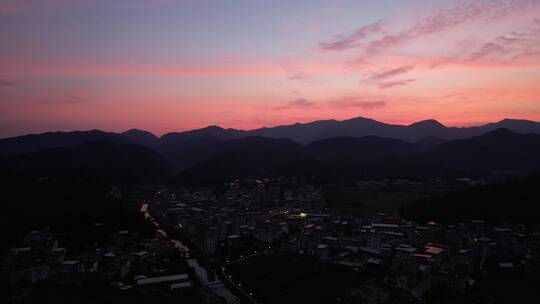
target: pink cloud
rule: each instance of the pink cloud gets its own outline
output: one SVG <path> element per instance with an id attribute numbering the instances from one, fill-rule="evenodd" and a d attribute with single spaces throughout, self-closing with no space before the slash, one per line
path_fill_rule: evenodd
<path id="1" fill-rule="evenodd" d="M 320 49 L 325 50 L 335 51 L 339 51 L 352 48 L 359 46 L 360 42 L 364 39 L 374 34 L 377 34 L 383 32 L 385 24 L 381 19 L 379 21 L 369 24 L 358 29 L 352 33 L 347 35 L 339 35 L 333 40 L 329 42 L 321 42 L 319 45 Z"/>
<path id="2" fill-rule="evenodd" d="M 326 46 L 336 51 L 351 48 L 357 49 L 361 54 L 348 63 L 356 67 L 362 67 L 395 57 L 411 61 L 411 65 L 416 65 L 415 60 L 426 62 L 429 57 L 430 45 L 422 48 L 423 54 L 417 54 L 403 51 L 438 35 L 444 37 L 453 31 L 465 35 L 473 35 L 478 32 L 471 28 L 469 33 L 464 32 L 466 27 L 472 27 L 474 23 L 495 24 L 501 20 L 505 20 L 509 18 L 516 20 L 530 16 L 533 11 L 540 11 L 540 2 L 532 0 L 484 0 L 465 2 L 455 7 L 436 11 L 429 15 L 422 17 L 408 26 L 398 26 L 403 23 L 394 22 L 376 23 L 361 27 L 354 34 L 346 35 L 335 41 L 336 45 L 332 48 L 333 44 L 324 41 L 319 46 Z M 469 60 L 489 60 L 486 65 L 497 62 L 527 58 L 529 56 L 535 56 L 539 49 L 538 37 L 540 36 L 539 22 L 537 17 L 525 32 L 513 32 L 507 35 L 501 35 L 492 41 L 487 42 L 476 49 L 471 49 L 468 43 L 462 51 L 454 54 L 443 53 L 433 50 L 439 54 L 432 54 L 435 58 L 428 64 L 431 68 L 448 63 L 465 63 Z M 450 39 L 440 41 L 450 45 L 453 41 Z M 455 45 L 447 47 L 456 50 L 459 48 Z"/>
<path id="3" fill-rule="evenodd" d="M 479 49 L 475 51 L 469 56 L 470 60 L 477 60 L 487 58 L 491 58 L 509 60 L 517 60 L 532 56 L 536 56 L 540 51 L 540 19 L 535 18 L 524 31 L 516 32 L 514 31 L 507 34 L 498 36 L 488 42 L 484 43 Z"/>
<path id="4" fill-rule="evenodd" d="M 329 103 L 331 107 L 344 108 L 360 108 L 366 110 L 372 110 L 382 108 L 388 104 L 382 100 L 366 100 L 359 97 L 353 96 L 346 96 L 341 98 L 330 101 Z"/>
<path id="5" fill-rule="evenodd" d="M 315 107 L 316 103 L 311 101 L 309 101 L 303 98 L 299 98 L 288 102 L 285 106 L 276 107 L 272 110 L 278 110 L 297 109 L 302 109 L 311 108 Z"/>
<path id="6" fill-rule="evenodd" d="M 414 67 L 410 66 L 403 66 L 401 67 L 395 68 L 378 73 L 376 73 L 369 78 L 371 80 L 377 81 L 379 80 L 383 80 L 391 77 L 409 72 Z"/>
<path id="7" fill-rule="evenodd" d="M 7 87 L 8 86 L 17 86 L 21 84 L 18 82 L 13 81 L 1 78 L 0 79 L 0 87 L 3 86 Z"/>
<path id="8" fill-rule="evenodd" d="M 64 97 L 56 98 L 48 98 L 40 99 L 38 103 L 46 105 L 55 104 L 77 104 L 85 102 L 89 101 L 88 100 L 88 99 L 75 94 L 71 94 Z"/>
<path id="9" fill-rule="evenodd" d="M 499 44 L 492 42 L 488 42 L 490 43 L 486 43 L 477 51 L 473 52 L 470 56 L 471 60 L 476 60 L 487 57 L 488 56 L 494 55 L 499 56 L 508 54 L 509 50 L 506 47 Z"/>
<path id="10" fill-rule="evenodd" d="M 402 86 L 407 85 L 417 80 L 413 79 L 407 79 L 405 80 L 399 80 L 387 82 L 383 82 L 378 84 L 378 87 L 381 89 L 387 89 L 392 88 L 398 86 Z"/>
<path id="11" fill-rule="evenodd" d="M 415 79 L 396 80 L 390 81 L 386 81 L 386 79 L 390 78 L 407 73 L 413 69 L 413 65 L 406 65 L 408 66 L 403 66 L 395 68 L 384 70 L 380 72 L 374 72 L 365 80 L 361 81 L 361 83 L 364 83 L 376 85 L 380 89 L 387 89 L 392 88 L 398 86 L 403 86 L 411 83 L 415 81 Z"/>
<path id="12" fill-rule="evenodd" d="M 517 11 L 522 10 L 534 4 L 534 1 L 524 0 L 508 0 L 506 1 L 479 1 L 461 4 L 451 9 L 440 10 L 414 24 L 410 27 L 392 34 L 388 34 L 378 39 L 375 39 L 361 46 L 365 54 L 372 55 L 379 54 L 392 48 L 424 37 L 443 32 L 472 21 L 483 20 L 496 20 L 507 16 Z"/>
<path id="13" fill-rule="evenodd" d="M 310 73 L 308 73 L 297 65 L 289 61 L 285 61 L 281 65 L 287 75 L 287 78 L 291 80 L 303 80 L 307 79 L 312 76 Z"/>

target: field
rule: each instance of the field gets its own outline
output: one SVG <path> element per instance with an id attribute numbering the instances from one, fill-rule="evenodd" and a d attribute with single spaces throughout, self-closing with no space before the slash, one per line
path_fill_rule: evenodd
<path id="1" fill-rule="evenodd" d="M 341 188 L 336 188 L 325 191 L 324 195 L 330 206 L 333 210 L 341 214 L 350 214 L 354 215 L 369 214 L 375 214 L 379 212 L 392 212 L 400 209 L 404 205 L 422 198 L 427 198 L 431 195 L 425 193 L 398 191 L 370 191 L 352 187 L 345 187 Z"/>
<path id="2" fill-rule="evenodd" d="M 240 262 L 232 264 L 227 267 L 227 274 L 232 276 L 234 282 L 242 284 L 242 288 L 247 292 L 251 292 L 256 300 L 261 303 L 308 303 L 312 304 L 323 303 L 333 303 L 351 287 L 359 283 L 351 277 L 351 275 L 338 269 L 322 265 L 315 260 L 306 257 L 272 256 L 258 255 Z"/>

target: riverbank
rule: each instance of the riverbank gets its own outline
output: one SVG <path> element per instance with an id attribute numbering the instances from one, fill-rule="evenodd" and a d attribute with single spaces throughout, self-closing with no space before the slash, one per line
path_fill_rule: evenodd
<path id="1" fill-rule="evenodd" d="M 213 267 L 207 258 L 204 257 L 200 250 L 193 250 L 190 248 L 197 248 L 195 244 L 169 224 L 162 225 L 156 220 L 152 214 L 152 209 L 148 203 L 143 203 L 140 210 L 144 215 L 145 219 L 152 223 L 156 228 L 156 232 L 161 234 L 175 244 L 175 246 L 179 251 L 190 267 L 193 268 L 196 277 L 204 288 L 207 291 L 217 299 L 227 304 L 236 304 L 245 303 L 235 293 L 231 292 L 219 277 L 216 270 L 208 267 Z"/>

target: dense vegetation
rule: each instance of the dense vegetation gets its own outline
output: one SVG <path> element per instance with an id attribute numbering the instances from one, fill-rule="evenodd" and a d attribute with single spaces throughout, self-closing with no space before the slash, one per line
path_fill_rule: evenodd
<path id="1" fill-rule="evenodd" d="M 119 198 L 111 195 L 111 190 L 115 190 L 109 185 L 93 179 L 71 175 L 65 175 L 52 178 L 35 179 L 25 176 L 2 178 L 0 182 L 4 185 L 2 211 L 0 215 L 0 231 L 3 241 L 0 249 L 4 250 L 10 247 L 14 241 L 22 239 L 23 234 L 33 229 L 49 227 L 58 231 L 83 231 L 95 222 L 107 223 L 106 228 L 112 231 L 123 229 L 139 229 L 144 226 L 142 217 L 136 213 L 136 206 L 125 197 Z"/>
<path id="2" fill-rule="evenodd" d="M 508 183 L 475 187 L 463 192 L 451 193 L 441 197 L 435 197 L 418 200 L 417 202 L 405 205 L 401 211 L 405 216 L 424 221 L 433 220 L 448 223 L 469 219 L 483 219 L 493 223 L 499 223 L 507 220 L 528 223 L 535 223 L 540 222 L 540 204 L 538 199 L 540 194 L 540 176 L 535 176 L 521 180 Z"/>

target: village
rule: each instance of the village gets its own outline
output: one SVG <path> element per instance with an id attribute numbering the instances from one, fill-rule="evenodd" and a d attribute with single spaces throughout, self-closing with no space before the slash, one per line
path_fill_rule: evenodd
<path id="1" fill-rule="evenodd" d="M 286 179 L 264 179 L 260 180 L 239 180 L 228 183 L 218 191 L 158 188 L 152 201 L 142 202 L 140 211 L 152 233 L 123 230 L 111 232 L 101 223 L 94 223 L 83 239 L 68 232 L 54 232 L 46 228 L 29 232 L 25 238 L 5 256 L 2 265 L 2 273 L 14 288 L 14 297 L 26 302 L 35 284 L 70 285 L 77 291 L 93 280 L 97 282 L 89 290 L 100 287 L 104 299 L 126 299 L 126 295 L 148 299 L 188 300 L 194 303 L 290 303 L 303 299 L 318 299 L 323 302 L 360 303 L 427 303 L 441 295 L 462 301 L 468 299 L 481 278 L 499 275 L 536 273 L 539 267 L 540 227 L 511 223 L 494 226 L 474 219 L 451 224 L 443 224 L 431 221 L 422 223 L 411 221 L 396 214 L 383 213 L 360 215 L 345 215 L 334 212 L 328 205 L 320 188 Z M 85 293 L 73 292 L 82 298 Z"/>

